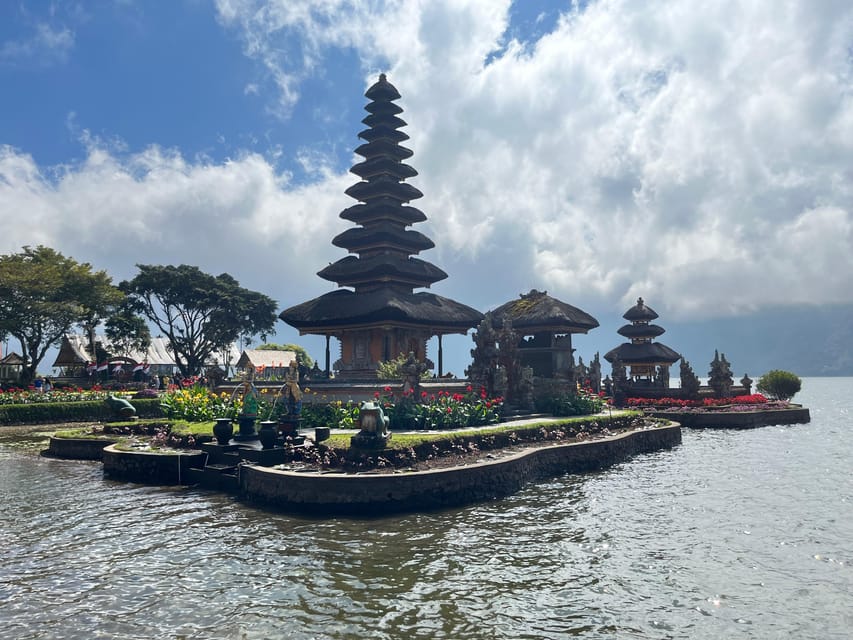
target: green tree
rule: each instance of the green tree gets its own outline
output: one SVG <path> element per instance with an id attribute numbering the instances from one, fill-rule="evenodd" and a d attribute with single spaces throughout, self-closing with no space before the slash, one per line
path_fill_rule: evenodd
<path id="1" fill-rule="evenodd" d="M 290 343 L 286 344 L 266 343 L 258 347 L 258 350 L 268 350 L 291 351 L 295 352 L 297 363 L 300 367 L 304 367 L 309 369 L 313 367 L 314 361 L 307 352 L 305 348 L 299 345 Z"/>
<path id="2" fill-rule="evenodd" d="M 790 372 L 782 370 L 771 370 L 762 376 L 757 383 L 757 390 L 761 393 L 772 399 L 787 401 L 791 399 L 797 393 L 801 390 L 802 383 L 800 378 L 794 374 Z"/>
<path id="3" fill-rule="evenodd" d="M 187 265 L 173 266 L 137 265 L 139 272 L 132 280 L 121 283 L 120 287 L 128 296 L 135 312 L 140 313 L 153 323 L 168 340 L 177 365 L 184 376 L 197 375 L 213 354 L 234 341 L 241 335 L 260 335 L 262 339 L 273 329 L 276 319 L 276 302 L 263 294 L 245 289 L 229 274 L 214 276 L 205 273 L 196 267 Z"/>
<path id="4" fill-rule="evenodd" d="M 408 357 L 405 353 L 400 353 L 395 359 L 386 361 L 380 361 L 377 366 L 377 378 L 383 380 L 402 380 L 404 376 L 404 372 L 402 367 L 406 364 Z M 428 369 L 422 372 L 420 377 L 425 380 L 431 378 L 432 374 Z"/>
<path id="5" fill-rule="evenodd" d="M 114 354 L 127 356 L 133 351 L 146 352 L 151 343 L 151 335 L 148 326 L 142 317 L 134 313 L 130 305 L 124 305 L 105 321 L 105 333 L 109 340 L 110 347 Z"/>
<path id="6" fill-rule="evenodd" d="M 28 382 L 34 379 L 39 365 L 50 347 L 58 344 L 64 334 L 69 332 L 74 325 L 96 326 L 123 297 L 105 271 L 93 271 L 90 264 L 77 262 L 48 247 L 40 246 L 33 248 L 26 246 L 21 252 L 0 256 L 0 335 L 9 334 L 19 341 L 25 363 L 21 381 Z"/>

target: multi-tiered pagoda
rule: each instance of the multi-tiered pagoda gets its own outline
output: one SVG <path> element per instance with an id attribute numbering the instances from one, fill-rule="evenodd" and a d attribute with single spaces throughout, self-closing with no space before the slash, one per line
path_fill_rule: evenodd
<path id="1" fill-rule="evenodd" d="M 484 317 L 473 308 L 427 292 L 413 292 L 448 277 L 443 270 L 415 256 L 435 245 L 427 236 L 406 227 L 426 220 L 425 213 L 406 204 L 424 195 L 404 180 L 418 175 L 416 170 L 402 161 L 412 156 L 412 151 L 399 144 L 410 137 L 399 129 L 407 124 L 399 116 L 403 109 L 393 102 L 401 96 L 383 74 L 365 94 L 370 101 L 365 108 L 370 114 L 361 121 L 369 127 L 357 135 L 366 142 L 354 151 L 365 159 L 350 170 L 362 179 L 345 192 L 360 203 L 341 211 L 340 217 L 359 225 L 336 236 L 331 243 L 354 254 L 343 258 L 321 270 L 318 275 L 342 288 L 283 311 L 280 318 L 304 334 L 319 334 L 327 337 L 326 372 L 330 369 L 328 344 L 332 336 L 340 340 L 341 354 L 334 367 L 344 378 L 375 378 L 378 362 L 395 359 L 398 355 L 412 353 L 420 361 L 427 361 L 426 345 L 431 336 L 439 336 L 439 374 L 441 370 L 441 335 L 455 333 L 464 334 Z"/>
<path id="2" fill-rule="evenodd" d="M 611 364 L 618 360 L 623 365 L 630 368 L 629 376 L 632 382 L 668 387 L 669 377 L 669 367 L 682 356 L 669 347 L 653 340 L 664 333 L 665 329 L 651 322 L 659 317 L 657 313 L 645 304 L 643 298 L 638 298 L 637 304 L 629 309 L 622 317 L 631 323 L 618 328 L 618 333 L 630 340 L 605 354 L 604 358 Z"/>

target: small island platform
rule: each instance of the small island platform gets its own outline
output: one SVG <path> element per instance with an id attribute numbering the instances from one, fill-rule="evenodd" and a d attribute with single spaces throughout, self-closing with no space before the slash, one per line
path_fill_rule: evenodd
<path id="1" fill-rule="evenodd" d="M 646 410 L 647 415 L 675 421 L 687 428 L 702 429 L 748 429 L 774 425 L 802 424 L 810 422 L 810 416 L 809 409 L 798 405 L 792 405 L 788 408 L 781 408 L 729 411 L 721 410 L 701 410 L 697 411 L 673 409 L 665 410 Z"/>

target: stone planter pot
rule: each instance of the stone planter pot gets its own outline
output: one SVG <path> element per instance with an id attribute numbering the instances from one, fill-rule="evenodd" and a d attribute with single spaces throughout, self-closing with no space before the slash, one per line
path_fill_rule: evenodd
<path id="1" fill-rule="evenodd" d="M 213 430 L 214 435 L 219 445 L 227 445 L 231 440 L 233 433 L 233 424 L 231 418 L 217 418 Z"/>
<path id="2" fill-rule="evenodd" d="M 250 440 L 257 440 L 258 435 L 255 429 L 255 423 L 257 419 L 256 417 L 238 416 L 237 420 L 239 427 L 239 431 L 234 437 L 234 439 L 243 441 Z"/>
<path id="3" fill-rule="evenodd" d="M 297 416 L 283 416 L 279 418 L 278 427 L 278 431 L 279 435 L 287 437 L 290 436 L 292 437 L 298 435 L 298 429 L 301 419 Z"/>
<path id="4" fill-rule="evenodd" d="M 263 449 L 271 449 L 275 447 L 278 435 L 277 432 L 277 423 L 274 421 L 265 420 L 260 422 L 260 428 L 258 432 L 258 438 L 260 441 Z"/>

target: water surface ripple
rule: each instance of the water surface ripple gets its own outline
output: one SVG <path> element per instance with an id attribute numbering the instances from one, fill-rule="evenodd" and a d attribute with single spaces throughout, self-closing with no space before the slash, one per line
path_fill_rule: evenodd
<path id="1" fill-rule="evenodd" d="M 0 638 L 484 638 L 851 638 L 853 590 L 853 479 L 851 475 L 853 379 L 807 379 L 798 399 L 811 408 L 813 423 L 742 431 L 686 431 L 681 447 L 632 459 L 598 474 L 560 477 L 502 500 L 457 510 L 367 520 L 306 518 L 255 509 L 222 495 L 185 488 L 156 488 L 103 480 L 100 464 L 45 459 L 0 440 Z"/>

